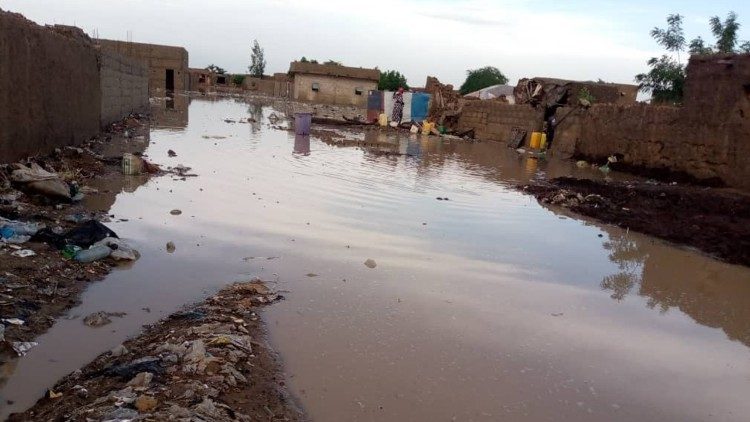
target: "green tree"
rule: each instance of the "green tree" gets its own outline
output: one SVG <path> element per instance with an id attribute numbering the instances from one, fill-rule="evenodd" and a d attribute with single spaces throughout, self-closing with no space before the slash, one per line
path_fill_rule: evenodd
<path id="1" fill-rule="evenodd" d="M 667 17 L 667 28 L 663 29 L 656 27 L 653 28 L 650 33 L 653 38 L 668 51 L 677 53 L 679 62 L 679 53 L 685 49 L 686 41 L 682 27 L 682 23 L 683 17 L 678 14 L 672 14 Z"/>
<path id="2" fill-rule="evenodd" d="M 205 70 L 219 74 L 224 74 L 226 73 L 225 69 L 222 68 L 213 64 L 211 64 L 205 68 L 207 69 Z"/>
<path id="3" fill-rule="evenodd" d="M 689 45 L 689 54 L 698 54 L 702 55 L 707 54 L 712 54 L 713 50 L 710 46 L 706 46 L 704 40 L 699 36 L 692 40 Z"/>
<path id="4" fill-rule="evenodd" d="M 736 12 L 730 11 L 723 23 L 718 16 L 710 18 L 709 22 L 712 32 L 716 39 L 716 50 L 721 53 L 731 53 L 735 51 L 735 47 L 738 42 L 737 35 L 740 25 L 737 19 Z"/>
<path id="5" fill-rule="evenodd" d="M 379 90 L 383 90 L 394 91 L 401 87 L 405 89 L 409 88 L 406 77 L 398 71 L 390 70 L 385 72 L 381 72 L 378 87 Z"/>
<path id="6" fill-rule="evenodd" d="M 250 74 L 255 77 L 262 78 L 265 72 L 266 62 L 264 58 L 264 51 L 259 44 L 257 40 L 254 40 L 253 46 L 251 52 L 251 63 L 248 69 Z"/>
<path id="7" fill-rule="evenodd" d="M 467 71 L 467 78 L 460 88 L 460 93 L 463 95 L 494 85 L 506 84 L 508 81 L 507 77 L 498 69 L 495 67 L 487 66 L 481 68 Z"/>
<path id="8" fill-rule="evenodd" d="M 741 45 L 740 43 L 739 50 L 740 52 L 746 54 L 750 53 L 750 41 L 744 41 Z"/>
<path id="9" fill-rule="evenodd" d="M 683 65 L 671 57 L 664 54 L 661 58 L 653 58 L 649 60 L 648 64 L 652 69 L 647 73 L 637 75 L 635 79 L 638 84 L 641 91 L 652 93 L 652 101 L 656 103 L 664 103 L 677 104 L 682 101 L 685 78 L 685 69 Z"/>
<path id="10" fill-rule="evenodd" d="M 635 80 L 639 85 L 639 89 L 644 92 L 650 92 L 652 96 L 652 101 L 660 103 L 668 103 L 677 104 L 681 102 L 683 95 L 683 89 L 685 77 L 685 69 L 679 59 L 679 52 L 684 50 L 686 43 L 682 23 L 682 16 L 678 14 L 672 14 L 667 17 L 667 28 L 663 29 L 656 27 L 651 30 L 650 34 L 658 44 L 663 46 L 669 52 L 677 53 L 678 59 L 674 59 L 668 55 L 664 55 L 660 58 L 653 57 L 647 63 L 651 69 L 649 72 L 636 75 Z M 698 47 L 696 40 L 691 43 L 691 47 Z"/>
<path id="11" fill-rule="evenodd" d="M 343 66 L 342 62 L 336 61 L 330 59 L 325 62 L 322 64 L 328 65 Z"/>
<path id="12" fill-rule="evenodd" d="M 234 75 L 233 74 L 232 81 L 234 85 L 240 86 L 242 85 L 246 77 L 246 75 L 238 74 Z"/>

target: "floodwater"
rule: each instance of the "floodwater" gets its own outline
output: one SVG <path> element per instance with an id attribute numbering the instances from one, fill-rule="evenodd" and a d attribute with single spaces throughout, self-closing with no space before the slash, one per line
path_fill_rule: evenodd
<path id="1" fill-rule="evenodd" d="M 466 143 L 359 132 L 307 139 L 271 127 L 267 118 L 274 109 L 253 102 L 178 98 L 167 107 L 159 106 L 146 153 L 161 165 L 190 165 L 198 177 L 181 181 L 169 176 L 114 185 L 115 181 L 100 182 L 118 194 L 90 203 L 126 220 L 109 226 L 139 249 L 143 257 L 129 269 L 118 270 L 83 293 L 82 304 L 38 339 L 40 344 L 16 364 L 0 392 L 3 416 L 31 405 L 54 381 L 138 332 L 141 327 L 206 296 L 226 283 L 258 276 L 273 283 L 288 299 L 264 310 L 272 344 L 282 357 L 291 390 L 314 421 L 492 421 L 496 420 L 645 421 L 745 421 L 750 411 L 750 271 L 652 238 L 570 216 L 562 210 L 546 208 L 511 187 L 530 179 L 568 175 L 602 177 L 593 169 L 580 169 L 570 162 L 530 159 L 495 143 Z M 128 312 L 127 316 L 99 329 L 85 327 L 78 317 L 99 310 Z M 225 123 L 250 116 L 258 120 L 258 124 Z M 364 146 L 343 146 L 342 139 L 355 140 Z M 173 255 L 164 250 L 169 240 L 177 245 Z M 368 258 L 377 261 L 374 269 L 363 265 Z"/>

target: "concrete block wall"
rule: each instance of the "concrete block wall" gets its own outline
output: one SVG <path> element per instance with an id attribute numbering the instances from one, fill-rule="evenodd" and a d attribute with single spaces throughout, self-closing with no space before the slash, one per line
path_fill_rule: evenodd
<path id="1" fill-rule="evenodd" d="M 505 142 L 509 141 L 512 128 L 517 127 L 529 133 L 542 130 L 544 116 L 542 111 L 536 110 L 530 106 L 509 104 L 491 100 L 483 101 L 478 100 L 466 102 L 458 121 L 459 130 L 475 129 L 475 138 L 483 140 L 489 140 Z"/>
<path id="2" fill-rule="evenodd" d="M 101 108 L 100 125 L 104 127 L 114 122 L 119 121 L 122 117 L 135 112 L 146 113 L 149 108 L 148 91 L 149 71 L 145 64 L 125 57 L 111 51 L 100 51 L 100 68 Z"/>
<path id="3" fill-rule="evenodd" d="M 67 35 L 50 28 L 39 26 L 20 15 L 0 10 L 0 162 L 11 162 L 28 155 L 48 152 L 59 146 L 77 144 L 97 134 L 99 130 L 101 97 L 97 53 L 83 32 Z"/>

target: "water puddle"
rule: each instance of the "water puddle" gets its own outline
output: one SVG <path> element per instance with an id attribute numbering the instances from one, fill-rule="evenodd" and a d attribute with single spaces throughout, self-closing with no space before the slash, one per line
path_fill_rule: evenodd
<path id="1" fill-rule="evenodd" d="M 38 340 L 39 346 L 18 362 L 0 392 L 3 416 L 31 405 L 54 381 L 184 304 L 196 301 L 228 282 L 258 276 L 289 292 L 286 300 L 264 311 L 271 339 L 283 359 L 291 388 L 314 420 L 744 420 L 750 409 L 746 396 L 750 388 L 750 269 L 726 264 L 652 238 L 585 221 L 545 207 L 510 187 L 534 178 L 562 176 L 603 177 L 596 171 L 563 161 L 530 159 L 495 143 L 469 143 L 338 129 L 331 135 L 300 138 L 287 131 L 273 129 L 268 117 L 274 110 L 266 105 L 235 100 L 176 97 L 172 104 L 158 107 L 146 152 L 158 164 L 190 166 L 200 176 L 182 181 L 168 176 L 109 188 L 117 197 L 92 205 L 126 220 L 111 227 L 141 251 L 142 257 L 133 267 L 113 272 L 105 281 L 91 285 L 76 308 Z M 102 328 L 85 327 L 80 317 L 98 311 L 128 313 Z M 251 117 L 255 123 L 226 123 Z"/>

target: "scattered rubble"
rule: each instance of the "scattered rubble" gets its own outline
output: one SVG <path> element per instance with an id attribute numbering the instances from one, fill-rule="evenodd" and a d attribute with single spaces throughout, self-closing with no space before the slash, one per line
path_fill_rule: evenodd
<path id="1" fill-rule="evenodd" d="M 189 420 L 199 421 L 306 420 L 288 396 L 275 357 L 266 345 L 255 340 L 263 335 L 262 323 L 254 310 L 260 305 L 282 299 L 258 279 L 229 286 L 204 302 L 176 313 L 166 319 L 147 328 L 145 332 L 110 352 L 104 353 L 82 369 L 65 377 L 50 390 L 57 394 L 54 399 L 49 394 L 24 413 L 11 415 L 9 421 L 106 420 Z"/>
<path id="2" fill-rule="evenodd" d="M 710 189 L 687 185 L 664 184 L 653 182 L 626 182 L 600 181 L 563 177 L 544 182 L 518 187 L 532 194 L 542 203 L 568 208 L 574 212 L 625 228 L 641 232 L 673 242 L 694 247 L 725 261 L 737 264 L 750 265 L 750 196 L 730 190 Z"/>

